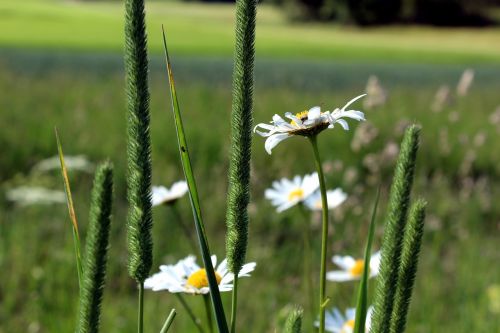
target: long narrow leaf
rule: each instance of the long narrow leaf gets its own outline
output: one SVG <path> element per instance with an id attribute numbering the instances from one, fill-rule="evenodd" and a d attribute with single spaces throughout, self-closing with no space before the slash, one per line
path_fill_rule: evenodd
<path id="1" fill-rule="evenodd" d="M 364 265 L 363 272 L 360 283 L 358 293 L 358 298 L 357 302 L 355 320 L 354 333 L 365 333 L 365 328 L 367 309 L 367 302 L 368 282 L 371 256 L 373 237 L 374 239 L 375 223 L 376 213 L 377 211 L 380 193 L 380 188 L 379 188 L 376 195 L 375 203 L 373 208 L 369 230 L 368 239 L 366 245 L 364 259 Z"/>
<path id="2" fill-rule="evenodd" d="M 197 188 L 192 168 L 186 139 L 180 112 L 171 65 L 168 53 L 165 33 L 162 26 L 165 56 L 169 80 L 172 103 L 172 107 L 174 115 L 180 154 L 184 172 L 188 184 L 190 201 L 193 210 L 194 220 L 199 241 L 202 256 L 208 279 L 210 290 L 210 294 L 217 324 L 220 333 L 228 333 L 228 328 L 217 282 L 212 264 L 208 242 L 202 218 Z"/>
<path id="3" fill-rule="evenodd" d="M 83 272 L 81 254 L 81 249 L 79 233 L 77 220 L 72 197 L 67 169 L 64 160 L 64 156 L 61 143 L 59 137 L 58 132 L 56 127 L 54 127 L 57 144 L 58 153 L 60 161 L 61 170 L 66 196 L 69 215 L 72 223 L 72 230 L 74 246 L 76 261 L 78 277 L 80 293 L 82 286 Z"/>
<path id="4" fill-rule="evenodd" d="M 167 333 L 170 327 L 171 326 L 176 315 L 176 310 L 174 309 L 172 309 L 163 326 L 160 332 L 161 333 Z"/>

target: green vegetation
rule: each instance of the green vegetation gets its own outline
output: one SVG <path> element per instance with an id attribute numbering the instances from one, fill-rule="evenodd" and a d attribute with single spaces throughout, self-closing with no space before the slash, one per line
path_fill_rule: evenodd
<path id="1" fill-rule="evenodd" d="M 442 29 L 394 26 L 381 28 L 362 29 L 324 24 L 288 24 L 280 11 L 269 5 L 260 5 L 257 14 L 256 46 L 257 58 L 276 57 L 294 58 L 399 61 L 408 62 L 459 63 L 500 62 L 500 45 L 496 42 L 500 28 L 478 29 Z M 72 49 L 78 52 L 101 51 L 122 53 L 124 40 L 123 5 L 119 2 L 83 2 L 56 0 L 32 0 L 18 1 L 0 0 L 0 31 L 9 31 L 0 35 L 0 46 L 51 49 Z M 234 48 L 234 4 L 207 4 L 148 1 L 146 5 L 149 48 L 155 54 L 162 55 L 161 24 L 165 25 L 172 54 L 189 55 L 232 56 Z"/>

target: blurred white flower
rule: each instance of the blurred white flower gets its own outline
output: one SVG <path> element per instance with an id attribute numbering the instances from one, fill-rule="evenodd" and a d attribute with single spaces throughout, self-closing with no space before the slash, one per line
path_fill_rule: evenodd
<path id="1" fill-rule="evenodd" d="M 381 85 L 379 80 L 377 76 L 371 75 L 368 80 L 366 88 L 367 98 L 365 99 L 363 104 L 366 109 L 371 109 L 375 107 L 381 106 L 385 104 L 387 100 L 387 92 Z"/>
<path id="2" fill-rule="evenodd" d="M 343 203 L 347 198 L 347 194 L 339 188 L 335 188 L 337 189 L 327 191 L 327 197 L 328 209 L 333 209 Z M 321 192 L 317 189 L 313 194 L 306 198 L 305 204 L 310 210 L 314 210 L 321 211 L 322 209 Z"/>
<path id="3" fill-rule="evenodd" d="M 20 186 L 16 188 L 11 189 L 6 192 L 6 196 L 8 200 L 14 202 L 19 205 L 24 206 L 36 204 L 45 204 L 43 205 L 53 204 L 66 203 L 66 197 L 64 191 L 52 190 L 41 187 Z"/>
<path id="4" fill-rule="evenodd" d="M 294 115 L 288 111 L 284 116 L 292 121 L 286 122 L 282 117 L 277 114 L 273 115 L 273 119 L 269 124 L 261 123 L 254 127 L 254 132 L 264 137 L 267 137 L 265 144 L 266 151 L 270 154 L 272 150 L 277 144 L 291 136 L 296 135 L 304 136 L 308 137 L 313 136 L 328 128 L 333 128 L 336 123 L 340 124 L 345 130 L 349 129 L 348 122 L 344 118 L 350 118 L 360 121 L 365 120 L 363 112 L 352 110 L 346 110 L 350 105 L 365 95 L 360 95 L 351 100 L 341 109 L 337 109 L 330 111 L 321 112 L 320 106 L 313 107 L 307 111 L 300 112 Z M 267 132 L 256 130 L 259 128 L 267 130 Z"/>
<path id="5" fill-rule="evenodd" d="M 65 155 L 64 158 L 65 165 L 68 170 L 74 170 L 86 172 L 90 173 L 94 171 L 94 164 L 89 161 L 85 155 L 77 155 L 73 156 Z M 60 168 L 60 161 L 59 156 L 53 156 L 53 157 L 45 159 L 39 162 L 33 166 L 33 171 L 44 172 L 56 169 L 59 170 Z"/>
<path id="6" fill-rule="evenodd" d="M 152 205 L 155 206 L 171 203 L 183 196 L 188 192 L 188 186 L 186 181 L 179 181 L 174 183 L 170 189 L 163 186 L 152 186 Z"/>
<path id="7" fill-rule="evenodd" d="M 181 260 L 176 265 L 164 265 L 160 266 L 160 272 L 146 279 L 144 283 L 144 288 L 156 291 L 166 290 L 172 293 L 208 294 L 210 290 L 206 270 L 197 265 L 195 261 L 195 257 L 191 255 Z M 221 292 L 231 291 L 233 287 L 234 274 L 230 272 L 227 267 L 227 261 L 225 258 L 215 269 L 215 275 L 219 288 Z M 249 277 L 251 272 L 255 269 L 256 263 L 252 263 L 244 264 L 237 277 Z M 215 255 L 211 256 L 212 266 L 216 267 L 217 259 Z"/>
<path id="8" fill-rule="evenodd" d="M 336 308 L 334 308 L 326 311 L 325 316 L 325 330 L 329 332 L 338 333 L 352 333 L 354 329 L 356 309 L 354 308 L 348 308 L 345 312 L 345 316 Z M 373 307 L 371 306 L 367 309 L 365 328 L 365 332 L 369 332 L 371 325 L 371 318 L 373 311 Z M 315 326 L 319 328 L 319 321 L 315 321 Z"/>
<path id="9" fill-rule="evenodd" d="M 364 264 L 365 264 L 363 259 L 355 259 L 350 256 L 341 256 L 335 255 L 332 259 L 333 263 L 334 263 L 342 269 L 340 270 L 327 272 L 326 278 L 331 281 L 342 282 L 355 280 L 359 280 L 363 274 Z M 369 277 L 373 277 L 377 275 L 379 271 L 380 261 L 380 250 L 371 256 L 370 262 Z"/>
<path id="10" fill-rule="evenodd" d="M 435 95 L 431 106 L 431 110 L 434 112 L 440 112 L 442 111 L 444 107 L 448 106 L 451 102 L 452 98 L 451 97 L 451 92 L 449 86 L 445 85 L 441 85 L 443 86 L 440 86 Z"/>
<path id="11" fill-rule="evenodd" d="M 473 82 L 475 73 L 474 74 L 474 70 L 470 69 L 466 69 L 462 74 L 456 88 L 457 94 L 457 95 L 462 96 L 466 96 Z"/>
<path id="12" fill-rule="evenodd" d="M 304 177 L 297 175 L 291 180 L 284 178 L 278 181 L 274 181 L 272 184 L 272 188 L 267 189 L 265 192 L 265 197 L 270 200 L 273 206 L 277 207 L 277 212 L 281 212 L 305 200 L 319 188 L 319 180 L 318 175 L 316 172 L 309 175 L 305 175 Z"/>

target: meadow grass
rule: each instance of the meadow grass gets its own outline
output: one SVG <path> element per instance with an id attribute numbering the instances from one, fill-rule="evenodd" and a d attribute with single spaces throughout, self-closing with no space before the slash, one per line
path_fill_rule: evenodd
<path id="1" fill-rule="evenodd" d="M 496 41 L 500 28 L 474 29 L 440 29 L 411 26 L 395 26 L 367 29 L 326 24 L 306 23 L 294 24 L 287 22 L 282 12 L 272 6 L 264 4 L 258 7 L 256 38 L 256 48 L 257 58 L 267 57 L 297 59 L 307 58 L 311 59 L 382 60 L 386 62 L 473 63 L 500 63 L 500 46 Z M 95 50 L 121 53 L 123 49 L 123 4 L 118 1 L 105 2 L 52 0 L 30 0 L 18 1 L 0 0 L 0 30 L 8 32 L 0 35 L 0 47 L 12 47 L 54 49 L 73 49 L 76 53 Z M 147 1 L 147 23 L 150 51 L 154 54 L 162 54 L 160 26 L 164 24 L 169 37 L 170 48 L 181 55 L 231 56 L 234 48 L 234 4 L 205 4 L 170 1 Z"/>
<path id="2" fill-rule="evenodd" d="M 467 97 L 458 98 L 440 113 L 430 112 L 430 105 L 436 89 L 441 83 L 454 84 L 461 72 L 461 66 L 351 66 L 345 64 L 267 61 L 256 64 L 255 122 L 266 122 L 272 114 L 300 110 L 318 104 L 328 108 L 340 105 L 363 90 L 370 68 L 379 71 L 382 82 L 389 91 L 389 100 L 385 106 L 366 112 L 367 118 L 379 134 L 357 152 L 350 148 L 355 131 L 345 132 L 340 129 L 326 132 L 318 143 L 325 162 L 328 187 L 341 186 L 349 195 L 349 201 L 333 214 L 329 255 L 342 252 L 362 256 L 374 196 L 378 183 L 383 185 L 374 249 L 380 245 L 381 223 L 395 161 L 381 153 L 389 142 L 400 143 L 403 122 L 417 121 L 424 128 L 414 191 L 429 200 L 428 219 L 417 282 L 409 315 L 408 332 L 493 332 L 499 325 L 498 315 L 491 306 L 486 289 L 498 283 L 498 228 L 500 209 L 495 203 L 499 200 L 500 157 L 494 149 L 499 129 L 488 121 L 498 104 L 498 69 L 494 66 L 477 66 L 476 82 Z M 106 332 L 134 332 L 136 316 L 136 287 L 126 272 L 125 112 L 123 75 L 120 56 L 88 56 L 58 55 L 60 61 L 51 62 L 51 55 L 6 52 L 1 60 L 0 83 L 0 145 L 5 148 L 0 164 L 0 179 L 2 191 L 20 184 L 39 184 L 55 189 L 63 189 L 58 170 L 48 174 L 36 174 L 29 171 L 37 161 L 57 154 L 52 126 L 58 126 L 66 155 L 85 154 L 94 162 L 110 158 L 116 166 L 116 202 L 111 233 L 111 248 L 102 317 L 102 330 Z M 74 329 L 78 301 L 78 283 L 74 261 L 72 238 L 65 206 L 43 207 L 18 207 L 0 197 L 0 268 L 3 273 L 0 288 L 0 332 L 66 332 Z M 262 139 L 256 136 L 253 143 L 251 220 L 248 259 L 259 263 L 251 279 L 242 279 L 240 285 L 239 324 L 252 323 L 252 332 L 273 332 L 286 317 L 289 304 L 304 304 L 301 292 L 302 251 L 293 240 L 301 237 L 302 227 L 294 210 L 278 215 L 262 195 L 275 178 L 313 172 L 312 153 L 308 159 L 306 139 L 294 138 L 274 149 L 272 158 L 265 153 Z M 224 217 L 229 129 L 231 61 L 222 59 L 179 58 L 173 62 L 180 100 L 204 217 L 212 249 L 220 257 L 224 252 Z M 168 94 L 168 84 L 159 59 L 153 59 L 151 66 L 151 128 L 153 151 L 153 183 L 169 185 L 182 176 Z M 154 272 L 161 263 L 172 263 L 188 254 L 190 248 L 168 207 L 154 209 Z M 146 294 L 145 331 L 159 331 L 172 306 L 180 309 L 172 329 L 179 332 L 194 332 L 194 328 L 174 297 L 166 293 Z M 70 175 L 79 223 L 85 236 L 92 176 L 71 171 Z M 356 284 L 338 285 L 329 282 L 327 286 L 332 305 L 343 307 L 355 305 Z M 319 256 L 319 220 L 315 216 L 312 223 L 316 256 Z M 189 204 L 186 197 L 178 203 L 181 215 L 191 223 Z M 186 297 L 201 315 L 203 307 L 202 299 Z M 231 301 L 228 294 L 222 296 L 227 309 Z M 443 130 L 447 132 L 448 150 L 442 136 Z M 475 153 L 472 163 L 468 154 Z"/>

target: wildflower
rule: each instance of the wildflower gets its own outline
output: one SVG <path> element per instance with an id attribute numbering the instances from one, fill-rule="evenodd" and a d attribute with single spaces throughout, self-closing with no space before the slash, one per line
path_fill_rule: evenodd
<path id="1" fill-rule="evenodd" d="M 267 137 L 265 144 L 266 151 L 270 154 L 272 150 L 277 144 L 291 136 L 298 135 L 300 136 L 311 137 L 316 135 L 327 128 L 333 128 L 336 123 L 340 124 L 345 130 L 349 129 L 348 123 L 344 118 L 350 118 L 360 121 L 365 120 L 363 112 L 352 110 L 346 110 L 350 105 L 365 95 L 360 95 L 349 101 L 343 108 L 322 112 L 319 106 L 313 107 L 307 111 L 300 112 L 294 115 L 288 111 L 284 116 L 292 121 L 286 122 L 282 117 L 276 114 L 273 117 L 271 124 L 260 123 L 254 128 L 254 132 L 264 137 Z M 259 128 L 267 130 L 267 132 L 256 130 Z"/>
<path id="2" fill-rule="evenodd" d="M 272 205 L 277 207 L 277 211 L 281 212 L 305 200 L 319 188 L 319 180 L 317 172 L 303 177 L 297 175 L 291 180 L 284 178 L 278 181 L 273 181 L 272 188 L 265 190 L 265 197 L 271 201 Z"/>
<path id="3" fill-rule="evenodd" d="M 210 290 L 206 270 L 197 265 L 194 256 L 188 256 L 174 265 L 164 265 L 160 266 L 160 272 L 157 273 L 145 280 L 144 287 L 156 291 L 166 290 L 172 293 L 208 294 Z M 220 292 L 231 291 L 233 287 L 234 274 L 228 271 L 227 266 L 227 261 L 225 258 L 218 266 L 215 271 L 215 276 Z M 255 269 L 256 263 L 251 262 L 243 265 L 237 277 L 249 277 L 251 272 Z M 217 262 L 217 257 L 213 254 L 211 258 L 213 267 L 215 267 Z"/>
<path id="4" fill-rule="evenodd" d="M 174 183 L 170 189 L 163 186 L 152 186 L 152 206 L 156 206 L 164 204 L 169 204 L 173 202 L 186 194 L 188 190 L 188 186 L 186 181 L 179 181 Z"/>
<path id="5" fill-rule="evenodd" d="M 327 272 L 326 278 L 331 281 L 343 282 L 345 281 L 358 280 L 362 276 L 365 263 L 363 259 L 357 259 L 357 260 L 350 256 L 341 256 L 335 255 L 332 259 L 333 262 L 343 270 Z M 370 262 L 369 273 L 369 277 L 373 277 L 377 275 L 379 271 L 380 259 L 380 250 L 371 256 Z"/>
<path id="6" fill-rule="evenodd" d="M 348 308 L 345 312 L 345 316 L 336 308 L 331 310 L 326 312 L 325 323 L 325 329 L 330 332 L 337 333 L 352 333 L 354 329 L 356 308 Z M 373 311 L 373 307 L 369 307 L 367 313 L 366 317 L 365 332 L 369 332 L 371 325 L 371 316 Z M 315 321 L 315 326 L 319 326 L 319 322 Z"/>
<path id="7" fill-rule="evenodd" d="M 334 209 L 345 201 L 347 197 L 346 193 L 342 191 L 343 190 L 339 188 L 335 188 L 337 189 L 327 191 L 327 197 L 328 209 Z M 322 209 L 322 205 L 321 194 L 319 190 L 317 190 L 306 199 L 304 203 L 310 210 L 321 211 Z"/>
<path id="8" fill-rule="evenodd" d="M 19 186 L 21 187 L 14 188 L 7 191 L 6 196 L 8 200 L 16 203 L 21 206 L 26 206 L 36 204 L 42 204 L 46 205 L 53 204 L 66 203 L 66 197 L 64 192 L 56 190 L 51 190 L 43 187 L 29 186 Z"/>

